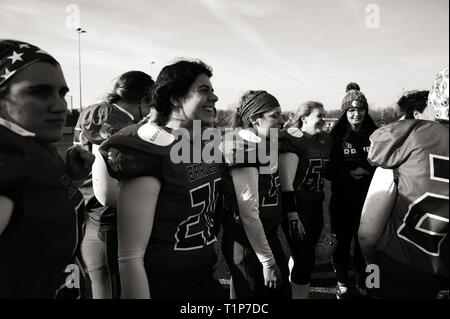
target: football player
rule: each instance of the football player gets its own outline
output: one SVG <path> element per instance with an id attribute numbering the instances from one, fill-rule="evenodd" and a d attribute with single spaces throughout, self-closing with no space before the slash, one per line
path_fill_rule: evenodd
<path id="1" fill-rule="evenodd" d="M 98 150 L 101 143 L 118 131 L 129 125 L 138 123 L 148 112 L 148 93 L 155 82 L 148 74 L 138 71 L 130 71 L 121 75 L 117 80 L 112 91 L 104 99 L 102 103 L 92 105 L 83 110 L 76 124 L 73 144 L 82 146 L 96 155 L 96 160 L 93 165 L 94 177 L 101 172 L 105 172 L 104 162 Z M 119 278 L 117 256 L 117 234 L 116 209 L 112 207 L 104 207 L 95 196 L 91 177 L 82 185 L 81 190 L 85 198 L 87 217 L 85 234 L 81 246 L 81 251 L 91 282 L 93 299 L 117 299 L 119 295 Z"/>
<path id="2" fill-rule="evenodd" d="M 219 282 L 212 277 L 217 257 L 214 249 L 216 204 L 221 194 L 221 166 L 216 162 L 205 162 L 202 155 L 198 161 L 192 160 L 201 155 L 206 144 L 194 129 L 198 123 L 209 126 L 218 99 L 210 80 L 213 71 L 201 61 L 195 62 L 182 60 L 161 70 L 154 87 L 153 102 L 158 113 L 154 123 L 147 122 L 127 127 L 103 143 L 100 149 L 111 176 L 121 181 L 118 204 L 119 265 L 121 284 L 121 297 L 126 298 L 224 298 L 224 292 Z M 114 192 L 105 191 L 113 197 Z M 106 197 L 107 206 L 110 199 Z M 188 156 L 186 160 L 180 157 Z"/>
<path id="3" fill-rule="evenodd" d="M 282 219 L 281 210 L 281 198 L 278 168 L 278 134 L 272 135 L 274 129 L 277 134 L 281 123 L 281 111 L 279 103 L 275 97 L 265 91 L 248 91 L 241 98 L 239 107 L 236 113 L 233 134 L 237 135 L 236 140 L 226 134 L 222 146 L 226 161 L 229 166 L 229 175 L 224 177 L 225 191 L 225 207 L 224 229 L 222 241 L 223 253 L 232 275 L 231 298 L 290 298 L 291 292 L 288 279 L 289 273 L 287 262 L 277 232 Z M 263 158 L 270 153 L 276 160 L 272 162 L 267 158 Z"/>
<path id="4" fill-rule="evenodd" d="M 325 197 L 323 190 L 323 175 L 330 158 L 332 143 L 331 137 L 323 131 L 324 121 L 324 109 L 322 103 L 309 101 L 300 105 L 297 111 L 287 124 L 288 128 L 280 131 L 280 169 L 281 187 L 283 199 L 283 212 L 286 216 L 283 226 L 290 248 L 294 262 L 290 277 L 291 281 L 293 299 L 307 299 L 310 285 L 310 276 L 315 264 L 315 247 L 320 237 L 323 227 L 323 210 L 322 203 Z"/>
<path id="5" fill-rule="evenodd" d="M 400 111 L 402 115 L 402 119 L 424 119 L 425 114 L 423 112 L 427 105 L 427 99 L 430 91 L 422 90 L 424 91 L 408 91 L 398 100 L 397 104 Z"/>
<path id="6" fill-rule="evenodd" d="M 83 210 L 83 198 L 77 187 L 88 174 L 93 160 L 93 155 L 78 148 L 70 148 L 67 153 L 67 164 L 62 160 L 53 144 L 61 139 L 67 110 L 67 105 L 64 97 L 68 89 L 60 64 L 50 55 L 36 46 L 24 42 L 12 40 L 1 40 L 0 45 L 0 298 L 55 298 L 65 285 L 65 280 L 74 270 L 78 273 L 72 277 L 78 280 L 82 270 L 76 261 L 79 251 L 79 243 Z M 78 288 L 79 282 L 68 281 Z M 72 289 L 73 294 L 78 294 L 78 289 Z"/>
<path id="7" fill-rule="evenodd" d="M 427 107 L 424 111 L 428 119 L 437 121 L 415 120 L 407 120 L 395 122 L 374 132 L 371 137 L 372 144 L 368 159 L 374 165 L 378 166 L 370 187 L 364 207 L 359 232 L 360 243 L 368 263 L 378 265 L 381 275 L 379 287 L 375 286 L 375 296 L 383 298 L 436 298 L 441 289 L 446 290 L 448 297 L 449 261 L 448 230 L 449 214 L 448 197 L 449 168 L 448 87 L 448 68 L 438 74 L 428 97 Z"/>

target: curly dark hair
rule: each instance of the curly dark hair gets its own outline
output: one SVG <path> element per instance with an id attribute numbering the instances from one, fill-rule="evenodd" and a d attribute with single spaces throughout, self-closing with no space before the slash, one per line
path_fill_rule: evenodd
<path id="1" fill-rule="evenodd" d="M 420 112 L 421 114 L 427 105 L 427 101 L 429 92 L 428 90 L 416 91 L 418 90 L 409 91 L 405 92 L 403 96 L 398 100 L 397 104 L 401 113 L 404 115 L 406 119 L 414 119 L 414 111 Z"/>
<path id="2" fill-rule="evenodd" d="M 158 124 L 162 125 L 166 124 L 173 109 L 173 105 L 170 100 L 171 96 L 177 98 L 185 95 L 192 84 L 200 74 L 204 74 L 212 78 L 212 68 L 200 60 L 193 61 L 185 60 L 181 60 L 173 64 L 164 67 L 159 74 L 152 91 L 152 105 L 158 113 L 156 120 Z"/>

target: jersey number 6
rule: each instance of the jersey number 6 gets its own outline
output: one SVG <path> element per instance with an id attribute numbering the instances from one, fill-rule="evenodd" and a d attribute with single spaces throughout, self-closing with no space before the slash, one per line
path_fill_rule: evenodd
<path id="1" fill-rule="evenodd" d="M 414 245 L 422 251 L 429 255 L 439 257 L 441 245 L 448 233 L 449 213 L 449 196 L 427 192 L 410 204 L 408 211 L 405 216 L 402 224 L 397 231 L 398 236 Z M 450 158 L 430 154 L 430 165 L 431 179 L 448 184 L 449 180 L 448 162 Z"/>

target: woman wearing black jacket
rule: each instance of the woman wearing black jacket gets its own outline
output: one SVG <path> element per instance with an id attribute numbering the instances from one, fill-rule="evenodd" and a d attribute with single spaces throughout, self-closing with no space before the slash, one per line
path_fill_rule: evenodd
<path id="1" fill-rule="evenodd" d="M 358 283 L 357 290 L 363 294 L 365 286 L 365 263 L 359 246 L 357 234 L 363 205 L 374 170 L 367 161 L 367 157 L 370 144 L 369 137 L 377 127 L 368 113 L 368 104 L 364 94 L 359 91 L 359 86 L 351 82 L 347 87 L 347 92 L 342 103 L 340 117 L 329 134 L 334 138 L 334 146 L 332 152 L 328 175 L 332 182 L 330 204 L 330 212 L 332 228 L 338 239 L 338 243 L 333 256 L 333 265 L 337 275 L 337 281 L 336 295 L 338 299 L 350 297 L 349 290 L 348 274 L 351 240 L 355 242 L 353 257 L 356 276 Z"/>
<path id="2" fill-rule="evenodd" d="M 67 106 L 65 95 L 69 91 L 60 64 L 50 55 L 36 46 L 17 40 L 0 40 L 0 299 L 45 299 L 77 297 L 84 282 L 77 279 L 83 279 L 83 268 L 79 260 L 79 239 L 82 235 L 81 225 L 84 208 L 82 195 L 77 188 L 87 176 L 93 161 L 93 155 L 77 147 L 69 148 L 64 163 L 54 144 L 61 139 L 66 118 Z"/>

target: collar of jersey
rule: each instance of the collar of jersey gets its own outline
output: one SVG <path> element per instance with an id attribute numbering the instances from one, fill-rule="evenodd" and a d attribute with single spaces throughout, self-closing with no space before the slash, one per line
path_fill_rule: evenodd
<path id="1" fill-rule="evenodd" d="M 133 121 L 135 120 L 132 114 L 130 113 L 126 110 L 115 103 L 111 103 L 121 111 L 129 116 Z"/>
<path id="2" fill-rule="evenodd" d="M 20 135 L 24 137 L 33 137 L 37 135 L 24 129 L 16 124 L 6 120 L 7 119 L 0 118 L 0 126 L 2 126 L 14 132 L 15 133 Z"/>
<path id="3" fill-rule="evenodd" d="M 317 133 L 313 135 L 311 135 L 308 133 L 302 131 L 303 135 L 307 138 L 315 142 L 317 142 L 319 139 L 319 134 L 321 133 Z"/>

